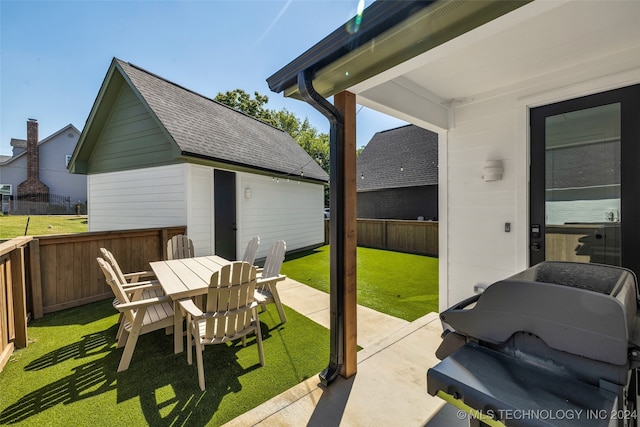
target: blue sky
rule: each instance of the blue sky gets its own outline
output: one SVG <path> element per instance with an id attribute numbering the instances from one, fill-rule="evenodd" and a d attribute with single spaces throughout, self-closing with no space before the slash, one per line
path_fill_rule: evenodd
<path id="1" fill-rule="evenodd" d="M 43 139 L 70 123 L 82 131 L 112 58 L 117 57 L 206 96 L 213 97 L 219 92 L 240 88 L 250 93 L 256 91 L 269 96 L 268 108 L 286 108 L 301 118 L 308 117 L 311 123 L 322 132 L 328 132 L 328 121 L 305 102 L 287 99 L 269 90 L 266 79 L 355 15 L 358 0 L 270 0 L 254 1 L 234 0 L 168 1 L 155 0 L 103 1 L 24 1 L 0 0 L 0 154 L 11 155 L 10 138 L 26 139 L 26 120 L 33 117 L 39 121 L 39 137 Z M 363 107 L 358 114 L 358 147 L 366 144 L 375 132 L 399 126 L 404 122 Z"/>

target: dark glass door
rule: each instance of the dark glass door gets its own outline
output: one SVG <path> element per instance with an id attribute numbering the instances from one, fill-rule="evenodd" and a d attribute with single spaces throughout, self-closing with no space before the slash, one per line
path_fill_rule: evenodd
<path id="1" fill-rule="evenodd" d="M 215 169 L 214 174 L 214 214 L 215 254 L 229 260 L 236 260 L 236 233 L 237 229 L 236 222 L 236 176 L 234 172 Z"/>
<path id="2" fill-rule="evenodd" d="M 627 87 L 532 109 L 530 113 L 531 137 L 530 216 L 530 265 L 546 260 L 586 262 L 625 266 L 640 274 L 640 85 Z"/>

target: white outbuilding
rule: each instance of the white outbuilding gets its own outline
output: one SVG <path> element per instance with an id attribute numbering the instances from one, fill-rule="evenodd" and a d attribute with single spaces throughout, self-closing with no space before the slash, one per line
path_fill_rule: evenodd
<path id="1" fill-rule="evenodd" d="M 88 207 L 89 231 L 117 230 L 187 225 L 187 235 L 195 242 L 196 255 L 217 254 L 229 259 L 241 257 L 247 242 L 256 234 L 262 238 L 257 258 L 265 257 L 272 242 L 284 239 L 289 251 L 320 245 L 324 240 L 324 188 L 329 178 L 322 168 L 285 132 L 114 57 L 69 164 L 70 172 L 88 175 Z"/>

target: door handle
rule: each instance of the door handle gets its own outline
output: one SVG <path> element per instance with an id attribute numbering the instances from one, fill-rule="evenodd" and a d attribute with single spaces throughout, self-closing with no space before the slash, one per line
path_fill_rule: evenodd
<path id="1" fill-rule="evenodd" d="M 538 242 L 532 242 L 530 246 L 530 249 L 533 251 L 537 252 L 541 250 L 541 244 Z"/>

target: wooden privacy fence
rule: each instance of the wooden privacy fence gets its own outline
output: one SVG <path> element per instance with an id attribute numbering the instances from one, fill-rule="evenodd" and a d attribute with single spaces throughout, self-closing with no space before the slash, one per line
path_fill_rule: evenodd
<path id="1" fill-rule="evenodd" d="M 27 313 L 26 290 L 25 248 L 32 239 L 31 237 L 20 237 L 0 244 L 0 372 L 8 361 L 15 348 L 22 348 L 27 346 Z"/>
<path id="2" fill-rule="evenodd" d="M 545 260 L 551 261 L 590 262 L 590 256 L 580 255 L 576 255 L 576 248 L 580 245 L 579 238 L 595 233 L 594 232 L 602 226 L 598 224 L 592 225 L 546 225 L 545 230 Z"/>
<path id="3" fill-rule="evenodd" d="M 438 257 L 438 222 L 430 221 L 370 219 L 357 219 L 358 246 L 434 256 Z M 590 256 L 576 255 L 575 250 L 580 243 L 577 239 L 593 233 L 602 225 L 598 224 L 590 225 L 547 225 L 545 234 L 546 240 L 546 260 L 557 260 L 579 262 L 589 262 Z M 325 244 L 329 244 L 329 220 L 325 219 Z"/>
<path id="4" fill-rule="evenodd" d="M 437 257 L 439 248 L 438 237 L 438 222 L 430 221 L 402 220 L 370 219 L 357 219 L 357 242 L 358 246 L 402 252 L 419 254 Z M 329 244 L 329 220 L 325 220 L 325 244 Z"/>
<path id="5" fill-rule="evenodd" d="M 34 318 L 40 318 L 44 314 L 114 297 L 96 263 L 100 247 L 108 248 L 114 255 L 125 272 L 149 270 L 149 262 L 166 258 L 167 241 L 176 234 L 186 234 L 186 226 L 133 230 L 112 231 L 16 238 L 0 244 L 0 371 L 4 366 L 14 349 L 26 346 L 27 342 L 26 328 L 28 312 Z"/>

